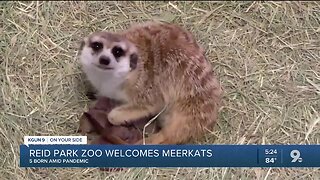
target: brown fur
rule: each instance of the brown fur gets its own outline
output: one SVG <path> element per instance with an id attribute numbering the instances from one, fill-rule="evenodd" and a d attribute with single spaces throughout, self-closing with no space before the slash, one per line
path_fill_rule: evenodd
<path id="1" fill-rule="evenodd" d="M 144 135 L 143 134 L 143 128 L 148 121 L 152 117 L 147 117 L 140 119 L 135 120 L 132 124 L 128 124 L 117 126 L 111 124 L 106 117 L 105 114 L 107 114 L 114 108 L 120 105 L 120 103 L 111 99 L 103 97 L 99 97 L 89 108 L 87 112 L 84 112 L 80 119 L 80 124 L 78 132 L 84 135 L 88 136 L 88 139 L 93 139 L 90 144 L 133 144 L 142 139 Z M 145 136 L 159 131 L 159 128 L 156 123 L 151 123 L 145 130 Z"/>
<path id="2" fill-rule="evenodd" d="M 146 144 L 178 144 L 187 143 L 189 140 L 203 136 L 207 129 L 211 129 L 216 123 L 222 95 L 222 90 L 213 70 L 211 63 L 207 60 L 204 54 L 204 50 L 198 45 L 191 33 L 174 24 L 151 22 L 134 26 L 125 31 L 118 33 L 117 34 L 128 40 L 136 46 L 138 50 L 138 57 L 136 69 L 130 72 L 125 83 L 123 85 L 123 90 L 128 96 L 126 103 L 114 109 L 109 113 L 108 117 L 111 123 L 117 125 L 125 123 L 125 120 L 132 120 L 158 113 L 166 106 L 166 110 L 158 117 L 162 128 L 158 133 L 152 135 L 146 139 Z M 142 144 L 141 140 L 136 144 Z"/>

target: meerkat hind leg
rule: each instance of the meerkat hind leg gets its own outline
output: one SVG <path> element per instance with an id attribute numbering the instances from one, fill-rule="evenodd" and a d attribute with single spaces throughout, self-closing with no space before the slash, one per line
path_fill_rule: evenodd
<path id="1" fill-rule="evenodd" d="M 119 125 L 127 123 L 130 123 L 141 118 L 149 116 L 152 114 L 154 114 L 157 110 L 155 107 L 146 105 L 126 104 L 122 105 L 120 105 L 120 106 L 113 109 L 108 115 L 109 122 L 114 125 Z"/>

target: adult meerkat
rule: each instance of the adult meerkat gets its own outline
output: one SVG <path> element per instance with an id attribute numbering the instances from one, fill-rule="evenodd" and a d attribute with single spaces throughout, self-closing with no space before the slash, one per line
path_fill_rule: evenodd
<path id="1" fill-rule="evenodd" d="M 222 89 L 213 71 L 212 65 L 205 57 L 203 48 L 199 46 L 191 33 L 179 26 L 174 24 L 158 22 L 149 22 L 133 26 L 128 29 L 118 33 L 112 32 L 95 32 L 84 38 L 81 47 L 80 58 L 83 69 L 92 85 L 96 88 L 98 95 L 108 97 L 122 102 L 123 104 L 115 108 L 108 114 L 108 118 L 111 123 L 115 125 L 119 125 L 131 122 L 144 116 L 154 115 L 160 112 L 166 107 L 164 111 L 160 114 L 157 120 L 160 124 L 161 130 L 145 139 L 145 144 L 183 144 L 194 138 L 198 138 L 204 135 L 205 131 L 213 127 L 216 123 L 222 95 Z M 141 140 L 136 144 L 142 144 Z"/>

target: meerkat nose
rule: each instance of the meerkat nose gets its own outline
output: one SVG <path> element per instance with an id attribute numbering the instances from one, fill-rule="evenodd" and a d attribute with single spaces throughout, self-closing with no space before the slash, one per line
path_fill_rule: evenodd
<path id="1" fill-rule="evenodd" d="M 110 61 L 110 58 L 105 56 L 101 56 L 99 59 L 99 63 L 103 65 L 109 65 Z"/>

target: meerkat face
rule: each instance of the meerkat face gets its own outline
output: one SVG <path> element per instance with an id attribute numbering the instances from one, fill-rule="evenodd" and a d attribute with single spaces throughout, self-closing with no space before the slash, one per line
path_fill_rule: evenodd
<path id="1" fill-rule="evenodd" d="M 138 59 L 137 50 L 135 46 L 126 39 L 120 35 L 112 33 L 106 32 L 98 32 L 92 34 L 84 39 L 81 45 L 80 60 L 83 66 L 89 68 L 89 67 L 101 72 L 118 73 L 125 74 L 136 68 Z"/>

